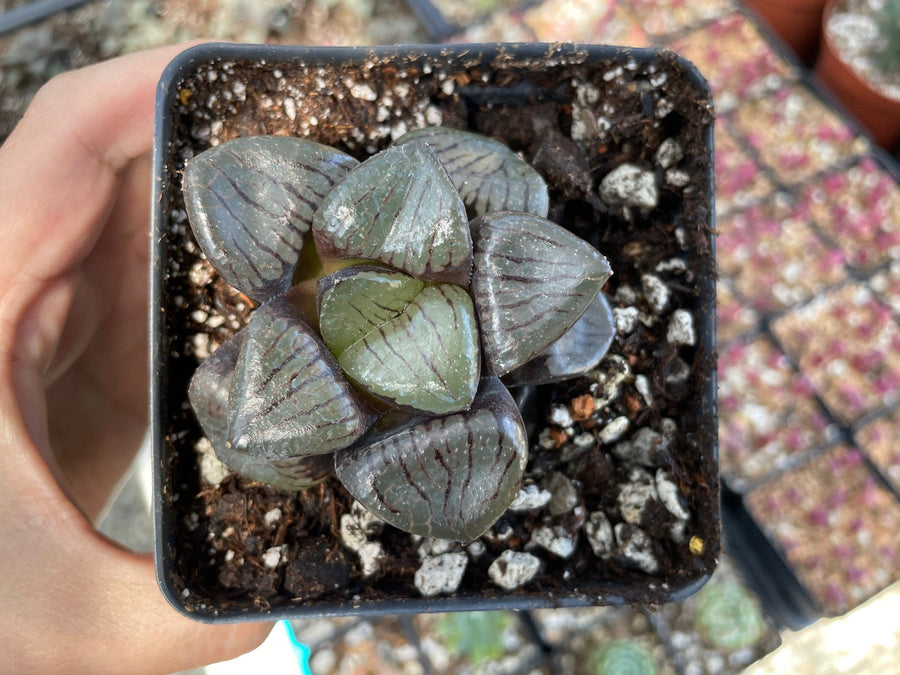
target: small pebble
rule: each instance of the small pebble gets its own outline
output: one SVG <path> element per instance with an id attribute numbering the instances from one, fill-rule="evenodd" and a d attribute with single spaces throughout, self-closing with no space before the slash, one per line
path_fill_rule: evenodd
<path id="1" fill-rule="evenodd" d="M 430 556 L 437 556 L 454 551 L 458 547 L 458 543 L 454 541 L 430 537 L 426 537 L 421 542 L 417 550 L 418 555 L 420 559 L 424 559 Z"/>
<path id="2" fill-rule="evenodd" d="M 551 423 L 565 428 L 573 425 L 574 421 L 567 407 L 567 406 L 557 404 L 552 406 L 551 409 L 549 419 Z"/>
<path id="3" fill-rule="evenodd" d="M 689 519 L 690 514 L 683 504 L 683 498 L 676 483 L 670 477 L 667 471 L 663 469 L 659 469 L 656 473 L 655 479 L 657 492 L 660 500 L 668 511 L 674 516 L 680 520 L 685 521 Z"/>
<path id="4" fill-rule="evenodd" d="M 635 377 L 635 388 L 641 396 L 648 407 L 652 407 L 653 403 L 653 399 L 648 378 L 645 375 L 641 374 Z"/>
<path id="5" fill-rule="evenodd" d="M 587 375 L 594 380 L 595 385 L 592 389 L 596 400 L 595 407 L 600 408 L 615 400 L 621 394 L 621 385 L 628 381 L 632 376 L 629 364 L 623 357 L 614 354 L 608 356 L 601 362 L 596 370 L 590 371 Z"/>
<path id="6" fill-rule="evenodd" d="M 644 296 L 647 302 L 654 314 L 658 315 L 662 314 L 668 305 L 671 294 L 669 288 L 661 278 L 653 274 L 644 274 L 641 278 L 641 283 Z"/>
<path id="7" fill-rule="evenodd" d="M 212 445 L 209 440 L 204 437 L 199 440 L 195 445 L 195 449 L 199 457 L 199 468 L 201 480 L 204 484 L 212 486 L 217 486 L 226 478 L 232 474 L 230 470 L 216 455 Z"/>
<path id="8" fill-rule="evenodd" d="M 615 418 L 603 427 L 599 434 L 600 441 L 605 444 L 610 444 L 619 440 L 626 433 L 630 426 L 630 419 L 626 416 L 620 416 Z"/>
<path id="9" fill-rule="evenodd" d="M 652 554 L 652 541 L 643 530 L 625 523 L 618 523 L 614 529 L 615 536 L 620 549 L 621 555 L 640 569 L 649 574 L 657 572 L 659 568 L 658 562 Z"/>
<path id="10" fill-rule="evenodd" d="M 614 455 L 623 460 L 651 467 L 659 465 L 666 457 L 669 446 L 662 434 L 648 427 L 643 427 L 637 431 L 630 440 L 620 442 L 613 447 L 612 451 Z"/>
<path id="11" fill-rule="evenodd" d="M 584 449 L 592 447 L 595 442 L 594 436 L 589 432 L 584 432 L 575 436 L 572 440 L 573 444 L 579 449 Z"/>
<path id="12" fill-rule="evenodd" d="M 640 313 L 639 308 L 632 306 L 621 308 L 614 308 L 613 312 L 616 325 L 616 331 L 621 335 L 627 335 L 632 333 L 637 324 L 637 321 Z"/>
<path id="13" fill-rule="evenodd" d="M 635 525 L 640 525 L 646 508 L 649 502 L 658 499 L 655 483 L 652 476 L 642 468 L 636 467 L 629 473 L 629 482 L 620 485 L 617 501 L 622 518 L 628 523 Z"/>
<path id="14" fill-rule="evenodd" d="M 363 577 L 369 577 L 375 574 L 378 569 L 379 563 L 384 557 L 384 551 L 381 543 L 377 541 L 371 542 L 368 541 L 355 552 L 358 554 L 362 570 Z"/>
<path id="15" fill-rule="evenodd" d="M 612 526 L 606 515 L 601 511 L 591 512 L 583 527 L 585 534 L 594 553 L 598 557 L 605 557 L 612 553 L 616 545 Z"/>
<path id="16" fill-rule="evenodd" d="M 558 472 L 551 472 L 544 481 L 543 487 L 550 492 L 552 496 L 548 504 L 548 512 L 552 515 L 556 516 L 568 513 L 575 507 L 578 501 L 578 492 L 574 484 L 565 474 Z"/>
<path id="17" fill-rule="evenodd" d="M 685 171 L 674 169 L 670 169 L 665 173 L 666 182 L 675 187 L 684 187 L 690 183 L 690 175 Z"/>
<path id="18" fill-rule="evenodd" d="M 540 568 L 541 562 L 539 558 L 527 552 L 519 552 L 508 549 L 493 561 L 488 569 L 488 573 L 492 581 L 506 590 L 514 590 L 530 582 L 536 575 Z"/>
<path id="19" fill-rule="evenodd" d="M 667 169 L 683 158 L 684 154 L 681 145 L 675 140 L 670 138 L 663 141 L 657 150 L 656 157 L 657 162 L 663 169 Z"/>
<path id="20" fill-rule="evenodd" d="M 287 550 L 287 545 L 285 544 L 270 548 L 261 556 L 264 566 L 270 569 L 274 569 L 281 563 L 283 555 Z"/>
<path id="21" fill-rule="evenodd" d="M 517 512 L 521 512 L 539 509 L 544 507 L 550 502 L 552 495 L 549 490 L 543 489 L 534 484 L 527 484 L 520 489 L 508 508 L 512 511 Z"/>
<path id="22" fill-rule="evenodd" d="M 475 540 L 466 545 L 465 550 L 468 555 L 474 560 L 479 558 L 486 552 L 486 547 L 484 543 L 478 540 Z"/>
<path id="23" fill-rule="evenodd" d="M 643 210 L 649 210 L 657 206 L 659 195 L 654 173 L 629 163 L 624 163 L 609 173 L 602 179 L 599 189 L 599 195 L 604 202 L 609 205 L 621 205 L 638 207 Z"/>
<path id="24" fill-rule="evenodd" d="M 689 311 L 683 309 L 679 309 L 674 311 L 667 327 L 666 339 L 671 344 L 691 346 L 696 345 L 696 337 L 693 316 Z"/>
<path id="25" fill-rule="evenodd" d="M 462 552 L 451 552 L 424 558 L 421 565 L 414 575 L 414 584 L 423 596 L 427 597 L 442 594 L 451 593 L 457 590 L 462 580 L 468 561 L 468 556 Z"/>
<path id="26" fill-rule="evenodd" d="M 533 531 L 531 540 L 543 548 L 557 556 L 563 558 L 568 558 L 574 553 L 576 546 L 576 538 L 571 534 L 562 526 L 541 526 Z"/>
<path id="27" fill-rule="evenodd" d="M 264 521 L 267 526 L 271 527 L 280 522 L 282 516 L 282 512 L 280 508 L 275 507 L 264 514 Z"/>

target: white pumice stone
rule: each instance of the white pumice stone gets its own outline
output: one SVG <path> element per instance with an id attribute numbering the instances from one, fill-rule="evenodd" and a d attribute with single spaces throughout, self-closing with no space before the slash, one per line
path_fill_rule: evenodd
<path id="1" fill-rule="evenodd" d="M 551 434 L 551 429 L 548 427 L 542 430 L 539 435 L 538 440 L 538 445 L 542 448 L 547 450 L 552 449 L 556 447 L 556 442 L 553 438 Z"/>
<path id="2" fill-rule="evenodd" d="M 486 547 L 484 543 L 479 540 L 475 540 L 466 545 L 465 550 L 471 559 L 478 559 L 485 553 Z"/>
<path id="3" fill-rule="evenodd" d="M 368 543 L 368 536 L 375 534 L 383 527 L 383 521 L 358 502 L 354 502 L 350 512 L 342 515 L 340 523 L 340 534 L 342 542 L 349 549 L 357 552 Z"/>
<path id="4" fill-rule="evenodd" d="M 450 540 L 428 537 L 424 537 L 417 548 L 418 557 L 421 559 L 431 556 L 436 556 L 451 552 L 458 548 L 458 542 Z"/>
<path id="5" fill-rule="evenodd" d="M 664 169 L 668 169 L 684 157 L 683 150 L 680 144 L 674 139 L 668 138 L 662 142 L 657 151 L 656 156 L 656 162 Z"/>
<path id="6" fill-rule="evenodd" d="M 647 406 L 653 406 L 653 399 L 648 378 L 644 374 L 639 375 L 635 376 L 635 387 L 636 389 L 643 399 Z"/>
<path id="7" fill-rule="evenodd" d="M 574 421 L 571 414 L 566 406 L 557 404 L 552 406 L 549 417 L 549 421 L 553 424 L 563 427 L 569 427 L 573 425 Z"/>
<path id="8" fill-rule="evenodd" d="M 613 454 L 620 459 L 650 467 L 656 466 L 668 450 L 669 445 L 661 433 L 646 426 L 637 431 L 631 439 L 617 443 L 612 449 Z"/>
<path id="9" fill-rule="evenodd" d="M 491 564 L 488 569 L 489 576 L 493 582 L 506 590 L 514 590 L 530 582 L 540 570 L 541 562 L 539 558 L 527 552 L 519 552 L 507 549 L 497 558 Z"/>
<path id="10" fill-rule="evenodd" d="M 602 179 L 599 189 L 599 195 L 604 202 L 609 205 L 619 205 L 636 207 L 646 211 L 655 208 L 658 202 L 659 195 L 654 173 L 643 169 L 633 164 L 625 163 L 610 172 Z"/>
<path id="11" fill-rule="evenodd" d="M 589 432 L 583 432 L 573 437 L 572 442 L 575 447 L 581 450 L 592 447 L 595 441 L 593 434 Z"/>
<path id="12" fill-rule="evenodd" d="M 674 516 L 680 520 L 689 520 L 690 514 L 684 506 L 682 496 L 676 483 L 672 480 L 667 471 L 663 469 L 658 469 L 655 478 L 657 491 L 660 500 L 668 511 Z"/>
<path id="13" fill-rule="evenodd" d="M 198 454 L 200 475 L 202 483 L 212 486 L 217 486 L 231 474 L 230 469 L 222 462 L 218 458 L 215 453 L 212 445 L 209 440 L 204 437 L 196 443 L 195 448 Z"/>
<path id="14" fill-rule="evenodd" d="M 283 556 L 286 552 L 288 547 L 285 543 L 283 545 L 272 547 L 266 550 L 265 553 L 261 556 L 263 563 L 266 568 L 273 569 L 277 567 L 282 561 Z"/>
<path id="15" fill-rule="evenodd" d="M 622 556 L 630 561 L 643 571 L 649 574 L 657 572 L 659 568 L 658 563 L 652 553 L 652 541 L 642 529 L 624 523 L 620 523 L 615 526 L 614 531 Z"/>
<path id="16" fill-rule="evenodd" d="M 656 265 L 655 269 L 656 273 L 674 272 L 682 273 L 690 271 L 688 269 L 687 262 L 681 258 L 671 258 L 665 261 L 661 261 Z"/>
<path id="17" fill-rule="evenodd" d="M 621 335 L 627 335 L 631 333 L 636 326 L 640 312 L 638 308 L 634 306 L 615 308 L 613 310 L 617 333 Z"/>
<path id="18" fill-rule="evenodd" d="M 690 183 L 690 175 L 684 171 L 676 169 L 669 169 L 665 174 L 666 182 L 675 187 L 684 187 Z"/>
<path id="19" fill-rule="evenodd" d="M 596 557 L 605 557 L 611 554 L 615 547 L 616 543 L 612 526 L 606 515 L 601 511 L 597 511 L 590 514 L 583 527 L 586 537 Z"/>
<path id="20" fill-rule="evenodd" d="M 531 540 L 554 555 L 563 558 L 569 558 L 575 550 L 576 546 L 576 538 L 571 534 L 562 526 L 541 526 L 533 531 Z"/>
<path id="21" fill-rule="evenodd" d="M 414 575 L 414 584 L 421 594 L 427 597 L 442 594 L 452 593 L 457 590 L 462 580 L 468 561 L 468 556 L 461 552 L 450 552 L 434 556 L 429 556 L 423 559 L 421 565 Z"/>
<path id="22" fill-rule="evenodd" d="M 669 321 L 667 328 L 666 338 L 669 343 L 679 345 L 692 346 L 696 344 L 696 336 L 694 326 L 694 320 L 692 314 L 688 311 L 683 309 L 679 309 L 674 311 Z"/>
<path id="23" fill-rule="evenodd" d="M 660 432 L 666 445 L 666 448 L 673 446 L 677 440 L 678 428 L 677 423 L 671 418 L 665 417 L 660 422 Z"/>
<path id="24" fill-rule="evenodd" d="M 543 487 L 551 493 L 551 498 L 548 503 L 548 512 L 554 516 L 568 513 L 576 506 L 578 499 L 578 491 L 574 484 L 565 474 L 558 472 L 551 472 L 545 479 Z"/>
<path id="25" fill-rule="evenodd" d="M 669 535 L 672 540 L 677 543 L 683 543 L 685 539 L 688 522 L 687 520 L 675 520 L 670 527 Z"/>
<path id="26" fill-rule="evenodd" d="M 670 370 L 665 379 L 668 384 L 679 384 L 687 381 L 690 375 L 690 366 L 682 359 L 676 356 L 671 362 Z"/>
<path id="27" fill-rule="evenodd" d="M 527 484 L 520 489 L 508 508 L 512 511 L 517 512 L 522 512 L 534 510 L 542 508 L 550 502 L 553 493 L 546 489 L 541 489 L 537 484 Z"/>
<path id="28" fill-rule="evenodd" d="M 627 284 L 623 284 L 618 287 L 614 296 L 614 299 L 624 305 L 634 305 L 638 300 L 638 295 L 634 288 Z"/>
<path id="29" fill-rule="evenodd" d="M 640 525 L 644 512 L 649 502 L 658 499 L 656 488 L 653 478 L 648 472 L 641 468 L 635 466 L 629 474 L 629 482 L 619 485 L 620 490 L 617 499 L 618 506 L 623 519 L 633 525 Z"/>
<path id="30" fill-rule="evenodd" d="M 362 570 L 363 578 L 371 577 L 378 569 L 379 563 L 384 557 L 384 552 L 382 544 L 378 541 L 370 542 L 368 541 L 356 551 L 359 557 Z"/>
<path id="31" fill-rule="evenodd" d="M 602 443 L 609 444 L 616 442 L 627 432 L 630 426 L 630 419 L 626 416 L 619 416 L 607 423 L 599 433 L 599 438 Z"/>
<path id="32" fill-rule="evenodd" d="M 644 296 L 653 313 L 658 315 L 663 313 L 668 306 L 671 294 L 670 290 L 664 281 L 659 277 L 654 274 L 644 274 L 641 278 L 641 283 Z"/>
<path id="33" fill-rule="evenodd" d="M 622 357 L 618 355 L 608 355 L 599 365 L 597 369 L 589 372 L 588 376 L 592 378 L 596 386 L 592 386 L 592 392 L 595 398 L 595 408 L 599 409 L 615 400 L 621 393 L 621 386 L 632 378 L 632 373 L 628 362 Z"/>
<path id="34" fill-rule="evenodd" d="M 281 521 L 282 517 L 282 512 L 280 508 L 276 507 L 271 509 L 264 514 L 263 520 L 267 526 L 272 527 Z"/>

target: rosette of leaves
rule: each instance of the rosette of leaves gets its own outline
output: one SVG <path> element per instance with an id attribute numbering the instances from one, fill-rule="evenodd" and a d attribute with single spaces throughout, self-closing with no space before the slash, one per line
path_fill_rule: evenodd
<path id="1" fill-rule="evenodd" d="M 389 523 L 415 534 L 467 541 L 479 536 L 503 513 L 517 491 L 527 460 L 527 443 L 522 417 L 505 385 L 553 381 L 577 375 L 597 363 L 612 341 L 614 318 L 600 289 L 612 272 L 605 258 L 587 243 L 547 219 L 548 193 L 541 175 L 496 140 L 449 128 L 416 130 L 362 163 L 336 149 L 293 137 L 247 137 L 225 142 L 189 160 L 184 173 L 185 204 L 194 234 L 211 266 L 229 283 L 258 303 L 246 326 L 199 366 L 188 393 L 199 422 L 221 460 L 242 476 L 289 490 L 307 488 L 334 472 L 353 497 Z"/>
<path id="2" fill-rule="evenodd" d="M 656 675 L 658 671 L 656 661 L 652 653 L 638 641 L 626 638 L 619 638 L 600 644 L 592 651 L 588 660 L 588 671 L 594 675 Z"/>
<path id="3" fill-rule="evenodd" d="M 761 639 L 766 631 L 766 622 L 758 603 L 744 586 L 734 581 L 709 582 L 697 595 L 694 622 L 696 629 L 705 643 L 713 648 L 731 651 L 751 646 Z"/>

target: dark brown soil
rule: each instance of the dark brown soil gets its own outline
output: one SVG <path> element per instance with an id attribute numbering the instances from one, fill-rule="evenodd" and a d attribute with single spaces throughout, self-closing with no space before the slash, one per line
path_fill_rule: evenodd
<path id="1" fill-rule="evenodd" d="M 290 494 L 231 476 L 215 488 L 201 484 L 195 447 L 202 435 L 186 400 L 187 384 L 203 351 L 211 351 L 246 320 L 252 304 L 215 277 L 200 259 L 184 215 L 179 176 L 185 159 L 214 143 L 243 135 L 292 133 L 336 146 L 361 159 L 390 144 L 390 125 L 421 126 L 437 112 L 444 125 L 466 128 L 499 138 L 530 160 L 547 179 L 551 194 L 551 218 L 589 241 L 607 256 L 615 273 L 605 290 L 611 299 L 622 284 L 641 289 L 641 275 L 672 258 L 684 259 L 693 277 L 676 270 L 658 273 L 672 291 L 671 308 L 686 308 L 694 314 L 701 340 L 697 349 L 668 344 L 665 320 L 648 327 L 639 321 L 631 335 L 617 337 L 609 353 L 624 356 L 634 373 L 647 374 L 654 405 L 646 406 L 632 381 L 607 408 L 585 416 L 574 428 L 595 435 L 594 447 L 575 459 L 537 444 L 537 434 L 548 426 L 547 405 L 566 403 L 589 391 L 590 380 L 584 378 L 537 391 L 538 413 L 529 422 L 534 434 L 528 475 L 537 482 L 549 471 L 561 471 L 580 482 L 580 506 L 551 521 L 575 532 L 590 511 L 615 512 L 617 487 L 629 471 L 596 440 L 601 420 L 626 415 L 633 431 L 671 417 L 680 425 L 670 471 L 692 511 L 687 540 L 678 544 L 665 535 L 674 516 L 652 504 L 642 522 L 654 539 L 654 552 L 662 570 L 653 576 L 631 569 L 616 557 L 605 560 L 595 557 L 582 534 L 575 554 L 565 561 L 540 550 L 544 570 L 528 586 L 510 594 L 488 581 L 487 566 L 506 547 L 522 551 L 542 513 L 506 514 L 493 531 L 510 530 L 509 538 L 482 537 L 488 551 L 470 562 L 456 598 L 515 596 L 520 599 L 657 602 L 712 571 L 719 552 L 719 507 L 715 405 L 702 399 L 715 375 L 714 328 L 715 299 L 711 223 L 710 98 L 671 53 L 652 59 L 644 53 L 605 52 L 603 58 L 587 64 L 578 49 L 534 59 L 514 58 L 502 50 L 485 58 L 441 56 L 429 68 L 418 52 L 407 58 L 358 53 L 354 63 L 323 67 L 297 51 L 268 53 L 265 62 L 235 54 L 223 62 L 201 63 L 173 88 L 169 145 L 164 150 L 162 320 L 166 334 L 160 345 L 164 371 L 160 414 L 166 425 L 162 461 L 166 578 L 187 611 L 213 615 L 333 603 L 343 612 L 376 600 L 420 598 L 412 579 L 419 562 L 411 536 L 386 526 L 380 538 L 388 554 L 378 573 L 364 580 L 355 554 L 341 546 L 337 528 L 352 500 L 334 478 L 306 492 Z M 657 171 L 661 188 L 659 206 L 646 215 L 605 206 L 596 195 L 600 178 L 625 161 Z M 571 137 L 575 79 L 596 89 L 610 129 L 599 142 L 576 144 Z M 685 153 L 675 166 L 690 178 L 686 186 L 675 188 L 664 180 L 655 154 L 665 139 L 676 139 Z M 692 369 L 686 383 L 675 386 L 665 380 L 679 354 Z M 286 563 L 270 569 L 261 558 L 270 548 L 286 545 Z M 275 507 L 281 519 L 273 525 L 265 517 Z M 357 97 L 360 83 L 375 95 Z M 566 433 L 553 427 L 563 445 Z M 544 71 L 527 73 L 532 64 Z"/>

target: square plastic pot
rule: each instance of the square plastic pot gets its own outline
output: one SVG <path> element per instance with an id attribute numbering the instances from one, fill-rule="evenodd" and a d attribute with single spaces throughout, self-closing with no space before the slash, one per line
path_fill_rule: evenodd
<path id="1" fill-rule="evenodd" d="M 201 621 L 233 621 L 295 617 L 664 602 L 682 599 L 699 589 L 712 573 L 719 550 L 720 519 L 717 444 L 712 102 L 707 85 L 692 66 L 670 52 L 574 45 L 470 45 L 364 48 L 307 48 L 210 44 L 187 50 L 168 67 L 158 89 L 154 175 L 151 313 L 151 407 L 155 489 L 156 563 L 161 590 L 179 611 Z M 613 347 L 627 363 L 656 363 L 661 370 L 644 374 L 644 382 L 665 396 L 642 395 L 639 377 L 626 378 L 606 414 L 631 414 L 631 431 L 671 418 L 677 426 L 668 466 L 690 515 L 681 532 L 653 543 L 661 569 L 649 574 L 620 558 L 596 558 L 581 527 L 588 514 L 602 508 L 616 515 L 616 494 L 594 495 L 589 484 L 590 460 L 581 460 L 581 479 L 573 483 L 582 500 L 562 519 L 577 541 L 576 554 L 563 559 L 529 543 L 530 532 L 547 514 L 511 515 L 490 537 L 480 557 L 473 550 L 460 588 L 446 596 L 424 598 L 412 583 L 418 560 L 412 538 L 387 526 L 382 536 L 388 557 L 375 577 L 363 577 L 355 554 L 341 545 L 337 522 L 350 503 L 337 483 L 298 496 L 235 478 L 211 479 L 200 429 L 187 402 L 187 387 L 197 363 L 245 322 L 250 303 L 217 278 L 204 263 L 185 217 L 180 176 L 186 160 L 213 144 L 238 136 L 270 134 L 296 135 L 337 146 L 361 159 L 383 148 L 407 128 L 441 123 L 495 136 L 526 155 L 551 184 L 551 218 L 586 238 L 610 259 L 615 274 L 607 290 L 615 307 L 634 304 L 644 327 L 617 337 Z M 597 393 L 596 379 L 520 392 L 535 465 L 556 461 L 546 453 L 578 452 L 571 435 L 594 439 L 591 458 L 611 450 L 600 442 L 599 416 L 560 430 L 560 447 L 547 449 L 548 406 L 570 403 L 574 390 Z M 605 204 L 597 194 L 601 177 L 628 162 L 656 177 L 658 205 Z M 486 570 L 504 547 L 530 551 L 542 559 L 541 571 L 528 583 L 510 592 L 491 582 Z M 645 274 L 671 279 L 672 303 L 655 314 L 640 290 Z M 691 315 L 696 336 L 693 345 L 667 339 L 666 327 L 676 306 Z M 307 509 L 331 510 L 328 529 Z M 271 570 L 259 561 L 272 548 L 279 552 Z M 559 151 L 549 151 L 545 138 L 566 137 Z M 266 512 L 270 529 L 247 519 Z M 321 559 L 305 547 L 313 543 L 324 551 Z M 317 562 L 327 568 L 316 578 Z"/>

